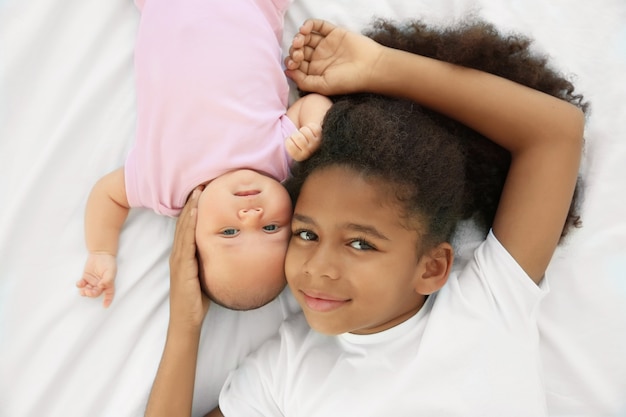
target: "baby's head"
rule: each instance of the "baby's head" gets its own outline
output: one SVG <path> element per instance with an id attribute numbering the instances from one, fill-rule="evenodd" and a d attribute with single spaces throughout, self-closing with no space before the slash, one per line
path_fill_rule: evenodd
<path id="1" fill-rule="evenodd" d="M 285 287 L 284 262 L 288 241 L 291 234 L 290 225 L 292 206 L 288 193 L 278 181 L 252 170 L 242 169 L 225 173 L 208 183 L 201 194 L 198 205 L 198 217 L 196 236 L 201 283 L 204 290 L 213 302 L 234 310 L 249 310 L 263 306 L 275 298 Z"/>

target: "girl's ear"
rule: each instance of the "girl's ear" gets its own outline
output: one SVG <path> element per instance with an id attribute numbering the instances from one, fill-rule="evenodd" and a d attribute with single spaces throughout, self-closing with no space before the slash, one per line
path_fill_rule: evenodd
<path id="1" fill-rule="evenodd" d="M 452 247 L 449 243 L 445 242 L 438 245 L 420 257 L 415 285 L 415 290 L 418 294 L 425 295 L 429 295 L 440 289 L 447 281 L 451 269 L 454 256 L 454 252 Z"/>

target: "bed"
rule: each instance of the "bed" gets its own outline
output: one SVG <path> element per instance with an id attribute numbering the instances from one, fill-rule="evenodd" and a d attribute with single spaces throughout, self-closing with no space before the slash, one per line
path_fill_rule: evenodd
<path id="1" fill-rule="evenodd" d="M 83 242 L 83 211 L 91 185 L 103 174 L 121 165 L 133 141 L 135 110 L 132 55 L 139 14 L 132 0 L 3 0 L 0 7 L 0 417 L 63 416 L 140 416 L 143 411 L 164 344 L 168 315 L 168 258 L 175 220 L 140 209 L 132 212 L 121 239 L 116 299 L 109 310 L 101 308 L 101 301 L 79 297 L 74 285 L 81 273 L 86 254 Z M 543 304 L 539 319 L 548 404 L 551 416 L 626 416 L 626 228 L 626 126 L 626 3 L 622 0 L 555 0 L 548 2 L 537 0 L 295 0 L 286 17 L 285 46 L 306 16 L 321 17 L 358 31 L 375 15 L 393 18 L 414 16 L 444 23 L 474 12 L 505 30 L 519 30 L 536 38 L 535 48 L 550 55 L 593 105 L 586 128 L 586 149 L 581 170 L 584 177 L 583 228 L 575 230 L 556 254 L 548 272 L 551 291 Z M 196 416 L 213 401 L 205 383 L 211 362 L 220 358 L 203 336 L 194 410 Z M 229 327 L 229 312 L 207 319 L 206 326 Z M 256 312 L 247 312 L 236 320 L 257 320 Z"/>

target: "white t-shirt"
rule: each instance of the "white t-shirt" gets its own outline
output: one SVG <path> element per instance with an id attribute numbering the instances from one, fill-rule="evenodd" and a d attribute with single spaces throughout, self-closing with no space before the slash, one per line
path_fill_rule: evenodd
<path id="1" fill-rule="evenodd" d="M 534 417 L 547 415 L 540 363 L 536 319 L 539 302 L 547 291 L 546 284 L 537 287 L 491 233 L 463 270 L 450 276 L 446 285 L 428 300 L 416 315 L 391 329 L 371 335 L 342 334 L 338 336 L 325 336 L 310 329 L 301 313 L 283 323 L 279 335 L 266 343 L 231 373 L 220 395 L 220 409 L 226 417 L 257 416 L 395 416 L 455 416 Z"/>
<path id="2" fill-rule="evenodd" d="M 206 411 L 217 407 L 220 391 L 230 372 L 234 369 L 252 352 L 269 339 L 277 334 L 281 325 L 286 318 L 302 310 L 288 288 L 286 288 L 275 300 L 258 309 L 246 311 L 236 311 L 227 309 L 212 303 L 203 324 L 200 343 L 193 400 L 193 415 L 204 415 Z"/>

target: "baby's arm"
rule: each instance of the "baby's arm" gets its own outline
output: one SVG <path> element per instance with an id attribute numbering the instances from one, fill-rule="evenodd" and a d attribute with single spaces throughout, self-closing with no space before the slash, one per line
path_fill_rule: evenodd
<path id="1" fill-rule="evenodd" d="M 314 91 L 330 94 L 366 91 L 410 99 L 459 121 L 479 132 L 511 152 L 512 162 L 493 225 L 493 232 L 508 251 L 535 282 L 540 281 L 554 252 L 567 216 L 576 181 L 581 154 L 584 117 L 579 109 L 564 101 L 491 74 L 457 66 L 406 52 L 385 47 L 361 35 L 344 30 L 322 20 L 308 20 L 294 39 L 287 61 L 288 73 L 304 91 Z"/>
<path id="2" fill-rule="evenodd" d="M 330 99 L 322 95 L 313 93 L 302 97 L 292 104 L 287 111 L 287 117 L 298 127 L 298 131 L 289 136 L 285 141 L 285 145 L 288 153 L 294 160 L 299 161 L 307 159 L 319 148 L 321 136 L 321 127 L 324 116 L 332 104 Z"/>
<path id="3" fill-rule="evenodd" d="M 103 306 L 108 307 L 112 301 L 114 294 L 114 281 L 117 269 L 116 260 L 120 231 L 128 215 L 129 205 L 126 196 L 123 167 L 103 176 L 93 188 L 87 202 L 85 218 L 85 236 L 87 248 L 89 253 L 82 277 L 77 283 L 81 295 L 89 297 L 97 297 L 104 292 Z"/>

